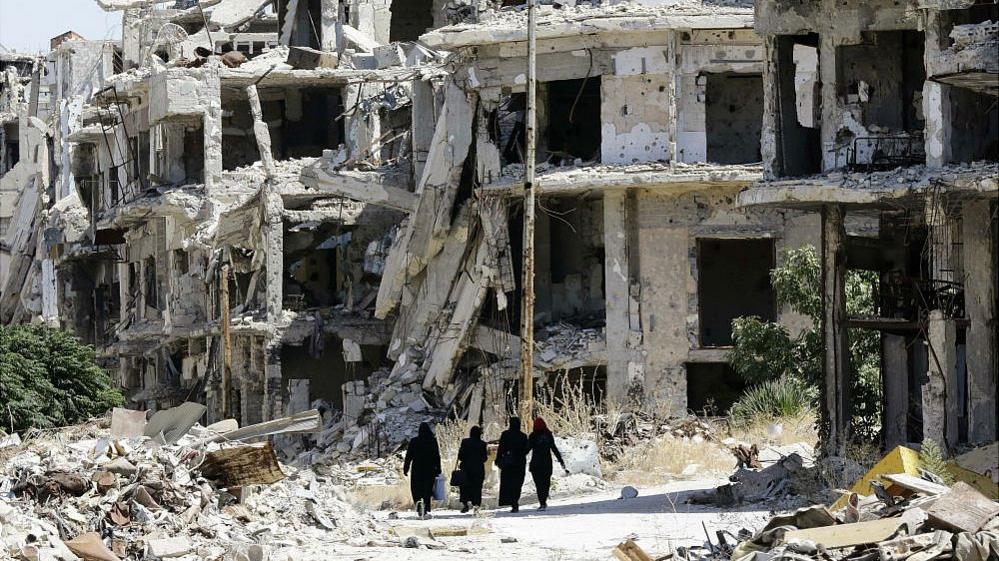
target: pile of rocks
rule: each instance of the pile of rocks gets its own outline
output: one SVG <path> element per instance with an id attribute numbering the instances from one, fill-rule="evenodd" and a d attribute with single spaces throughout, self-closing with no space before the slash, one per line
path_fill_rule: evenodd
<path id="1" fill-rule="evenodd" d="M 760 531 L 742 536 L 747 538 L 730 548 L 723 536 L 719 545 L 708 544 L 706 557 L 738 561 L 767 561 L 774 559 L 841 561 L 925 561 L 950 559 L 958 561 L 985 561 L 999 556 L 999 505 L 966 483 L 960 482 L 950 486 L 906 474 L 889 474 L 874 481 L 871 495 L 852 494 L 841 508 L 832 510 L 823 505 L 808 506 L 791 513 L 775 516 Z"/>
<path id="2" fill-rule="evenodd" d="M 3 448 L 0 487 L 0 558 L 67 561 L 81 558 L 105 561 L 150 559 L 279 560 L 321 559 L 338 544 L 355 547 L 393 543 L 387 532 L 370 516 L 349 504 L 338 478 L 274 463 L 267 471 L 254 466 L 234 467 L 241 462 L 225 464 L 230 472 L 209 474 L 215 452 L 236 455 L 246 451 L 271 454 L 270 447 L 220 441 L 218 433 L 196 426 L 174 443 L 165 445 L 163 438 L 113 436 L 108 418 L 87 425 L 26 435 L 23 443 Z M 233 487 L 231 478 L 264 476 L 270 483 Z"/>
<path id="3" fill-rule="evenodd" d="M 299 456 L 295 465 L 307 466 L 317 463 L 341 462 L 383 457 L 397 451 L 415 435 L 421 422 L 437 423 L 444 418 L 443 411 L 436 410 L 425 397 L 422 387 L 422 377 L 414 364 L 413 368 L 397 367 L 391 371 L 384 369 L 372 373 L 366 381 L 359 380 L 345 386 L 343 416 L 328 419 L 316 437 L 315 447 Z"/>

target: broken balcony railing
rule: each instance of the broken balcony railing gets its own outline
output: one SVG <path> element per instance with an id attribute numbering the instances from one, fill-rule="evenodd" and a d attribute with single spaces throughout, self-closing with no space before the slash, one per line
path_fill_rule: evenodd
<path id="1" fill-rule="evenodd" d="M 923 139 L 921 135 L 900 135 L 898 136 L 884 136 L 858 137 L 854 139 L 852 145 L 847 148 L 847 165 L 849 169 L 857 171 L 868 171 L 887 170 L 925 163 L 925 152 Z"/>

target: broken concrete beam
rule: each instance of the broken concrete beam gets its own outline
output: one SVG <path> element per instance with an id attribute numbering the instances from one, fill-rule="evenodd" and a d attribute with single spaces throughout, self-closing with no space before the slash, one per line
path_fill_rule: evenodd
<path id="1" fill-rule="evenodd" d="M 519 360 L 521 347 L 521 339 L 516 335 L 486 326 L 482 325 L 478 325 L 474 330 L 470 345 L 474 348 L 500 357 Z"/>
<path id="2" fill-rule="evenodd" d="M 290 46 L 288 56 L 287 63 L 297 69 L 306 70 L 313 70 L 319 68 L 323 68 L 334 69 L 338 67 L 339 61 L 339 56 L 334 52 L 328 52 L 306 47 L 296 46 Z"/>
<path id="3" fill-rule="evenodd" d="M 301 183 L 307 187 L 319 191 L 338 194 L 356 201 L 372 204 L 410 213 L 417 205 L 418 195 L 402 188 L 405 180 L 400 176 L 370 172 L 357 172 L 344 170 L 332 172 L 323 169 L 321 161 L 303 169 L 301 173 Z"/>
<path id="4" fill-rule="evenodd" d="M 322 423 L 322 419 L 318 410 L 312 408 L 311 410 L 298 413 L 285 417 L 248 426 L 219 435 L 210 439 L 208 442 L 245 440 L 253 438 L 285 434 L 312 432 L 320 430 Z"/>
<path id="5" fill-rule="evenodd" d="M 205 460 L 201 467 L 202 476 L 217 481 L 220 486 L 228 488 L 243 487 L 249 485 L 264 485 L 274 483 L 283 479 L 285 475 L 281 470 L 270 441 L 260 445 L 250 445 L 233 447 L 207 453 Z"/>
<path id="6" fill-rule="evenodd" d="M 472 213 L 470 204 L 465 204 L 459 211 L 443 248 L 430 262 L 422 273 L 403 287 L 400 310 L 393 329 L 392 340 L 397 343 L 389 351 L 389 358 L 396 359 L 403 350 L 403 341 L 422 341 L 426 338 L 433 319 L 438 316 L 446 303 L 459 272 L 460 267 L 468 250 L 470 222 Z"/>
<path id="7" fill-rule="evenodd" d="M 466 263 L 464 270 L 469 272 L 461 276 L 450 299 L 448 308 L 453 312 L 444 327 L 431 334 L 425 347 L 432 350 L 425 364 L 426 374 L 423 385 L 425 389 L 444 387 L 449 383 L 454 368 L 466 348 L 470 333 L 476 322 L 488 289 L 486 277 L 482 272 L 489 253 L 485 240 L 480 238 L 475 252 Z"/>

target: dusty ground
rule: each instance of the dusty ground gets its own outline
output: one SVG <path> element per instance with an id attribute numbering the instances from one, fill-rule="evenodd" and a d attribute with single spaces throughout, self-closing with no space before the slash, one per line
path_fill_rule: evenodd
<path id="1" fill-rule="evenodd" d="M 447 549 L 416 549 L 369 547 L 347 547 L 332 553 L 331 559 L 372 560 L 444 560 L 473 559 L 483 561 L 509 560 L 582 561 L 612 559 L 611 549 L 626 538 L 633 538 L 654 557 L 664 555 L 677 546 L 702 545 L 705 540 L 705 525 L 713 538 L 715 530 L 726 529 L 734 533 L 744 527 L 754 528 L 764 524 L 769 517 L 769 512 L 755 507 L 723 511 L 715 508 L 685 504 L 685 499 L 695 490 L 710 488 L 725 482 L 719 479 L 679 482 L 641 489 L 638 499 L 618 500 L 619 490 L 603 491 L 551 499 L 548 512 L 538 512 L 536 503 L 526 503 L 518 514 L 511 514 L 505 509 L 484 511 L 477 517 L 452 510 L 436 510 L 432 520 L 420 521 L 411 513 L 399 513 L 399 519 L 391 519 L 388 511 L 375 514 L 406 534 L 413 528 L 429 528 L 442 534 L 457 528 L 475 528 L 482 533 L 470 536 L 436 537 L 437 546 L 443 545 Z"/>

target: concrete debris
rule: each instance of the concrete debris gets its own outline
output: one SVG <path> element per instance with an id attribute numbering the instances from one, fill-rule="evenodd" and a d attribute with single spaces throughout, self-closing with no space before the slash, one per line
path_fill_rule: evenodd
<path id="1" fill-rule="evenodd" d="M 946 499 L 980 501 L 985 498 L 969 487 L 958 484 L 936 499 L 908 491 L 899 496 L 896 504 L 887 506 L 880 501 L 856 495 L 844 512 L 835 513 L 820 505 L 804 507 L 791 513 L 774 516 L 763 528 L 753 533 L 748 531 L 740 532 L 738 543 L 731 543 L 719 534 L 720 544 L 708 543 L 711 551 L 695 556 L 701 559 L 726 559 L 748 561 L 762 558 L 855 560 L 870 559 L 908 559 L 912 561 L 928 561 L 932 559 L 953 559 L 964 561 L 980 559 L 999 544 L 999 512 L 994 502 L 985 500 L 992 507 L 963 519 L 975 529 L 956 528 L 940 518 L 928 513 Z M 856 515 L 844 522 L 839 521 L 851 507 Z M 955 512 L 945 505 L 938 506 L 938 511 Z"/>
<path id="2" fill-rule="evenodd" d="M 326 548 L 351 541 L 386 541 L 387 529 L 345 501 L 340 488 L 314 473 L 272 463 L 273 469 L 288 476 L 264 480 L 243 469 L 260 463 L 242 461 L 263 451 L 274 461 L 269 446 L 205 443 L 200 425 L 173 444 L 158 444 L 151 437 L 113 438 L 106 418 L 87 425 L 34 434 L 4 455 L 2 488 L 7 490 L 0 499 L 0 514 L 5 552 L 31 550 L 38 555 L 29 559 L 75 559 L 73 553 L 84 559 L 111 561 L 121 559 L 239 559 L 241 554 L 256 559 L 322 559 Z M 134 467 L 131 472 L 117 469 L 126 463 Z M 110 474 L 109 484 L 102 484 L 102 474 Z M 247 549 L 264 537 L 265 546 L 254 545 Z"/>
<path id="3" fill-rule="evenodd" d="M 917 437 L 938 442 L 947 453 L 996 440 L 996 195 L 999 185 L 996 133 L 997 17 L 993 6 L 967 0 L 871 1 L 843 11 L 830 3 L 734 0 L 556 2 L 538 7 L 537 88 L 528 88 L 525 66 L 528 12 L 518 3 L 448 0 L 421 7 L 378 0 L 288 0 L 96 0 L 103 9 L 122 12 L 121 37 L 91 41 L 71 32 L 52 39 L 50 52 L 36 57 L 0 52 L 0 324 L 43 324 L 70 331 L 93 348 L 127 398 L 100 450 L 145 436 L 170 450 L 193 438 L 204 448 L 268 439 L 273 451 L 241 450 L 269 469 L 243 475 L 244 465 L 222 469 L 258 481 L 288 475 L 266 488 L 285 489 L 302 477 L 275 464 L 281 459 L 301 468 L 393 455 L 423 422 L 455 417 L 486 427 L 502 427 L 519 376 L 523 205 L 527 129 L 536 132 L 534 287 L 534 361 L 529 373 L 544 392 L 574 386 L 590 400 L 627 405 L 620 415 L 594 418 L 589 435 L 571 435 L 572 470 L 579 477 L 598 477 L 599 463 L 654 435 L 696 443 L 717 439 L 713 425 L 686 412 L 725 411 L 738 394 L 729 363 L 734 318 L 757 316 L 795 335 L 815 327 L 822 333 L 822 459 L 812 464 L 813 450 L 734 443 L 740 471 L 719 496 L 731 502 L 812 496 L 807 478 L 818 473 L 850 485 L 861 468 L 847 456 L 850 362 L 843 344 L 850 328 L 879 330 L 884 402 L 879 426 L 888 449 Z M 821 256 L 821 322 L 778 305 L 770 273 L 792 250 L 810 246 Z M 103 505 L 120 521 L 153 519 L 181 508 L 163 488 L 135 481 L 126 500 Z M 848 268 L 877 272 L 876 317 L 850 317 L 843 287 Z M 22 481 L 35 494 L 74 496 L 78 474 L 55 465 Z M 138 472 L 117 461 L 87 483 L 110 490 L 118 478 L 142 479 L 144 461 L 116 449 Z M 999 469 L 957 457 L 953 471 L 983 486 Z M 343 529 L 337 517 L 301 508 L 299 521 Z M 527 124 L 527 90 L 536 91 L 537 128 Z M 910 468 L 876 473 L 920 476 Z M 909 422 L 916 402 L 922 422 Z M 894 485 L 918 487 L 903 476 Z"/>

